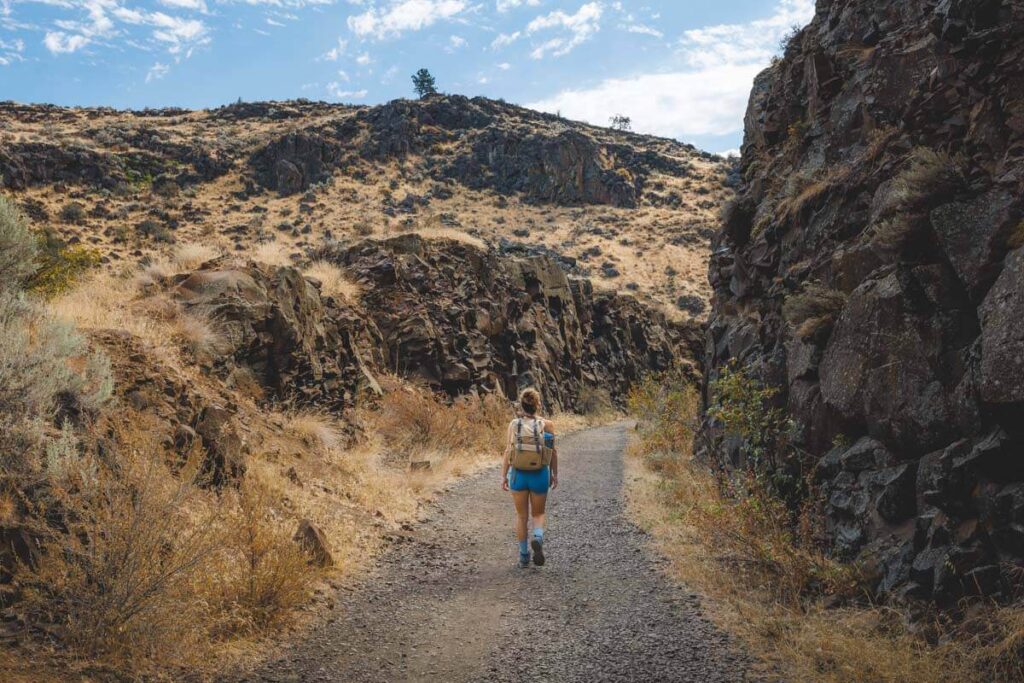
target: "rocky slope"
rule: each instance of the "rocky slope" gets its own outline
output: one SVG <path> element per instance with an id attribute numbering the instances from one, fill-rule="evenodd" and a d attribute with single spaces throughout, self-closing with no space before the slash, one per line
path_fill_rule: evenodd
<path id="1" fill-rule="evenodd" d="M 706 374 L 711 381 L 732 361 L 779 390 L 778 399 L 795 422 L 797 444 L 813 457 L 834 553 L 863 560 L 875 571 L 878 592 L 893 598 L 926 598 L 947 606 L 966 595 L 1010 596 L 1024 558 L 1024 190 L 1024 4 L 1010 0 L 911 0 L 894 4 L 861 0 L 819 0 L 814 21 L 790 41 L 783 58 L 757 78 L 747 113 L 740 194 L 726 214 L 714 244 L 710 278 L 716 295 L 707 338 Z M 726 444 L 736 462 L 743 456 L 736 444 Z"/>
<path id="2" fill-rule="evenodd" d="M 724 161 L 674 141 L 584 125 L 493 100 L 438 95 L 419 101 L 399 100 L 373 108 L 298 101 L 236 104 L 209 111 L 151 110 L 133 112 L 0 103 L 0 188 L 17 193 L 20 203 L 38 222 L 48 224 L 69 240 L 97 246 L 111 263 L 131 262 L 169 242 L 203 242 L 242 252 L 261 246 L 281 263 L 296 263 L 326 238 L 387 236 L 410 231 L 465 234 L 497 242 L 503 238 L 546 247 L 574 259 L 602 290 L 631 292 L 679 319 L 702 317 L 709 292 L 704 281 L 708 243 L 718 208 L 729 195 Z"/>

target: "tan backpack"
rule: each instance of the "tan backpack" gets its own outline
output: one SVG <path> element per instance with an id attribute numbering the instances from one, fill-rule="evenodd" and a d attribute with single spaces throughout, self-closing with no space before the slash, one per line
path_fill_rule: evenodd
<path id="1" fill-rule="evenodd" d="M 546 446 L 543 437 L 543 422 L 537 418 L 533 419 L 532 429 L 528 428 L 524 430 L 523 418 L 517 418 L 515 428 L 515 435 L 511 460 L 511 466 L 518 470 L 529 471 L 537 471 L 550 464 L 552 453 L 552 449 Z"/>

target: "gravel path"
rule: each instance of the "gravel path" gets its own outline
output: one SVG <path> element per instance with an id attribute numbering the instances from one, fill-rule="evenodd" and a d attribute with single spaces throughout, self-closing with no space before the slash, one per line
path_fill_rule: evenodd
<path id="1" fill-rule="evenodd" d="M 625 516 L 623 497 L 623 451 L 628 438 L 628 424 L 620 423 L 570 435 L 560 443 L 561 487 L 549 496 L 544 568 L 516 569 L 512 504 L 494 469 L 455 485 L 432 512 L 432 520 L 381 558 L 374 573 L 352 593 L 343 592 L 326 621 L 248 680 L 366 682 L 419 681 L 543 681 L 557 682 L 634 681 L 648 683 L 673 681 L 730 682 L 750 680 L 746 658 L 732 648 L 729 638 L 702 617 L 696 597 L 669 582 L 657 568 L 661 561 L 648 547 L 642 534 Z"/>

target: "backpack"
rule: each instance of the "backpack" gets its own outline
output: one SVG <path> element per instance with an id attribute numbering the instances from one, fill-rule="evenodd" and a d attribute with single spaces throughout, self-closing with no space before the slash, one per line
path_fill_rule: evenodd
<path id="1" fill-rule="evenodd" d="M 536 418 L 533 419 L 532 429 L 528 428 L 524 429 L 524 418 L 517 418 L 515 427 L 516 431 L 511 458 L 511 466 L 518 470 L 529 471 L 539 470 L 551 463 L 552 449 L 545 444 L 543 433 L 542 421 Z"/>

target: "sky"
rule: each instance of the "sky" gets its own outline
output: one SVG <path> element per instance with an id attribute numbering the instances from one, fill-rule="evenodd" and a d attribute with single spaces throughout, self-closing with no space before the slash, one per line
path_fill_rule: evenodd
<path id="1" fill-rule="evenodd" d="M 409 76 L 421 66 L 432 71 L 442 92 L 492 97 L 604 126 L 616 113 L 630 117 L 635 131 L 674 138 L 720 154 L 738 148 L 742 137 L 742 119 L 753 78 L 779 50 L 779 40 L 796 25 L 805 25 L 814 14 L 812 0 L 9 0 L 0 0 L 0 99 L 82 106 L 207 108 L 235 101 L 303 98 L 370 105 L 413 95 Z"/>

